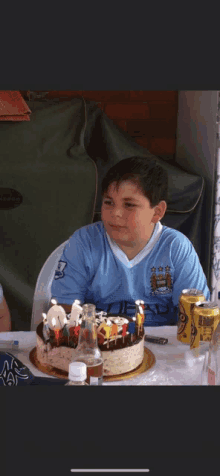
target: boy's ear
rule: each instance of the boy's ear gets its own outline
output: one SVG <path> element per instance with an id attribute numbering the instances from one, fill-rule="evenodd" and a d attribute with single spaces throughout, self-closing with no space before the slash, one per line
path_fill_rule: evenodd
<path id="1" fill-rule="evenodd" d="M 155 206 L 154 212 L 154 216 L 152 218 L 152 223 L 156 223 L 162 219 L 165 214 L 167 207 L 167 203 L 165 201 L 161 201 L 157 206 Z"/>

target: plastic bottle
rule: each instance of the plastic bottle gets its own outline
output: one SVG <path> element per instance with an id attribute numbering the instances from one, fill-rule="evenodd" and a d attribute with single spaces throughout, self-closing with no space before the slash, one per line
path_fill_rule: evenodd
<path id="1" fill-rule="evenodd" d="M 68 376 L 69 380 L 65 385 L 65 386 L 76 385 L 74 386 L 78 386 L 89 385 L 86 383 L 87 373 L 87 368 L 85 363 L 81 362 L 73 362 L 69 364 L 69 374 Z"/>
<path id="2" fill-rule="evenodd" d="M 74 352 L 74 361 L 83 362 L 87 365 L 87 377 L 86 382 L 90 385 L 102 385 L 103 381 L 103 361 L 101 352 L 98 347 L 97 334 L 97 328 L 95 319 L 96 315 L 95 310 L 95 305 L 91 304 L 84 304 L 83 307 L 82 321 L 79 334 L 79 338 L 77 347 Z"/>
<path id="3" fill-rule="evenodd" d="M 202 385 L 220 385 L 220 320 L 213 334 L 209 347 L 209 349 L 206 353 L 202 373 L 202 377 L 201 381 Z"/>

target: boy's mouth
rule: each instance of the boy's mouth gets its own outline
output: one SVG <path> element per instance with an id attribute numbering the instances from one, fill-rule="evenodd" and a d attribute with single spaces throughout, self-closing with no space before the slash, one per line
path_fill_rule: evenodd
<path id="1" fill-rule="evenodd" d="M 126 228 L 123 226 L 116 225 L 110 224 L 109 224 L 113 229 L 118 230 L 116 229 Z"/>

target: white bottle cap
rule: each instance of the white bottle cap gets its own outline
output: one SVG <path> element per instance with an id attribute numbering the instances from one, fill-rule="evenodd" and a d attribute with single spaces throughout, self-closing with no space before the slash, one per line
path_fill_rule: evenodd
<path id="1" fill-rule="evenodd" d="M 87 367 L 85 363 L 81 362 L 73 362 L 69 364 L 69 380 L 77 381 L 81 381 L 86 380 L 87 376 Z"/>

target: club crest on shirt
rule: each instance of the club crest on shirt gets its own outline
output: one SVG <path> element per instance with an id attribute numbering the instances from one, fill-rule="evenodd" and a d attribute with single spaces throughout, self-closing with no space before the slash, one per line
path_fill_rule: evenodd
<path id="1" fill-rule="evenodd" d="M 64 277 L 64 270 L 67 264 L 67 263 L 61 260 L 58 263 L 55 273 L 54 279 L 59 279 Z"/>
<path id="2" fill-rule="evenodd" d="M 151 295 L 161 295 L 165 294 L 172 293 L 172 283 L 173 285 L 172 278 L 170 272 L 170 268 L 171 267 L 167 266 L 164 268 L 161 266 L 158 268 L 155 267 L 151 268 L 151 276 L 150 280 L 151 286 Z M 160 272 L 157 272 L 157 268 L 158 270 Z"/>

